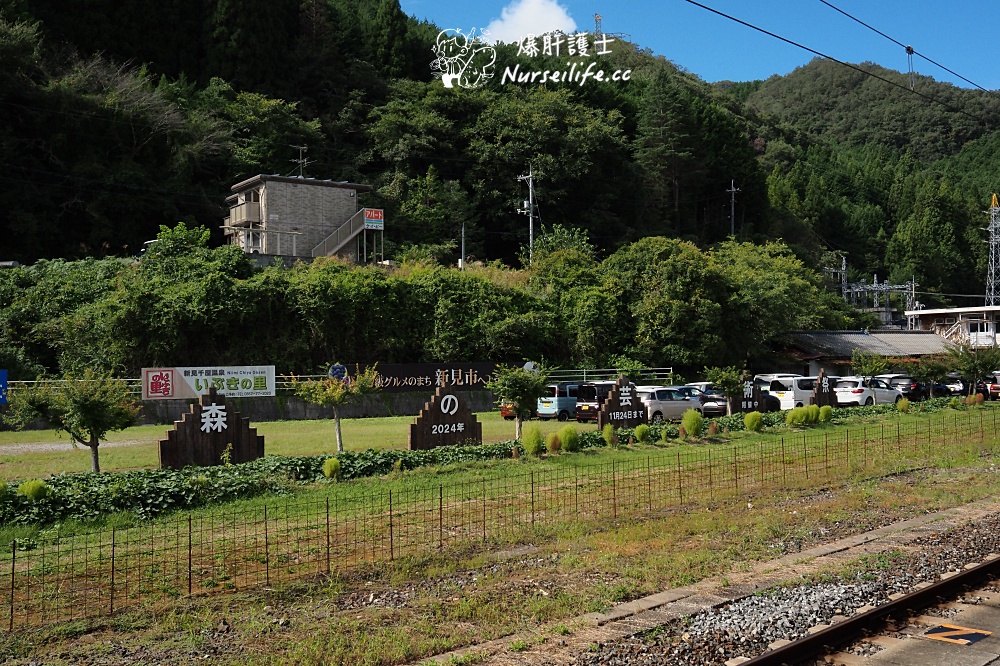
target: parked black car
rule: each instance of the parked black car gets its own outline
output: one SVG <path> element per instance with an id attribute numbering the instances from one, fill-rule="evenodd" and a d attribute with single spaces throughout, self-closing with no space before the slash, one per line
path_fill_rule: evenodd
<path id="1" fill-rule="evenodd" d="M 927 399 L 929 395 L 929 385 L 918 382 L 914 379 L 906 375 L 897 374 L 895 375 L 880 375 L 879 377 L 886 380 L 892 388 L 899 390 L 906 399 L 910 401 L 921 401 Z M 944 395 L 935 386 L 935 396 Z M 941 386 L 946 390 L 948 388 Z"/>

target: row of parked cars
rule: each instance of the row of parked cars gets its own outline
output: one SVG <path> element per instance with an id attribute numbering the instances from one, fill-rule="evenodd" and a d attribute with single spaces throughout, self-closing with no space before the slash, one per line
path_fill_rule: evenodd
<path id="1" fill-rule="evenodd" d="M 640 385 L 636 387 L 636 393 L 646 407 L 649 422 L 659 422 L 671 420 L 679 420 L 685 411 L 693 408 L 708 417 L 726 415 L 726 400 L 724 396 L 713 393 L 710 389 L 710 384 L 696 383 L 684 385 Z M 616 381 L 594 381 L 590 382 L 560 382 L 549 386 L 550 393 L 538 400 L 536 415 L 543 420 L 554 419 L 566 421 L 572 418 L 580 422 L 596 420 L 601 404 L 615 385 Z"/>
<path id="2" fill-rule="evenodd" d="M 828 376 L 839 406 L 858 406 L 895 403 L 905 397 L 912 402 L 934 397 L 969 394 L 968 385 L 956 375 L 951 375 L 944 381 L 931 385 L 918 382 L 908 375 L 898 373 L 866 378 L 855 376 Z M 635 390 L 646 407 L 650 422 L 680 420 L 685 410 L 694 409 L 708 417 L 722 416 L 727 413 L 725 396 L 715 392 L 711 382 L 697 382 L 683 385 L 639 385 Z M 615 384 L 614 380 L 586 382 L 559 382 L 548 386 L 549 393 L 538 400 L 535 414 L 539 419 L 567 421 L 571 418 L 581 422 L 596 420 L 601 404 Z M 762 394 L 765 411 L 782 411 L 809 404 L 819 378 L 792 374 L 757 374 L 753 381 Z M 1000 370 L 978 381 L 976 389 L 987 399 L 996 400 L 1000 397 Z M 501 403 L 501 416 L 514 419 L 513 405 Z"/>

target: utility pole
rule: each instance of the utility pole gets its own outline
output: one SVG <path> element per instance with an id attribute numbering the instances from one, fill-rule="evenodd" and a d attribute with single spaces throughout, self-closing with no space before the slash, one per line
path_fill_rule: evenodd
<path id="1" fill-rule="evenodd" d="M 735 237 L 735 193 L 742 191 L 738 188 L 735 188 L 735 184 L 734 180 L 731 180 L 731 188 L 725 191 L 731 194 L 731 213 L 730 217 L 731 223 L 731 236 Z"/>
<path id="2" fill-rule="evenodd" d="M 991 306 L 997 305 L 997 296 L 998 280 L 1000 280 L 1000 202 L 995 192 L 992 196 L 991 206 L 986 212 L 990 214 L 990 223 L 987 229 L 989 233 L 989 257 L 986 285 L 985 306 Z"/>
<path id="3" fill-rule="evenodd" d="M 529 199 L 518 212 L 529 216 L 529 266 L 532 261 L 533 248 L 534 224 L 533 226 L 534 215 L 533 173 L 531 165 L 529 162 L 529 174 L 516 177 L 518 181 L 527 181 L 529 189 Z"/>

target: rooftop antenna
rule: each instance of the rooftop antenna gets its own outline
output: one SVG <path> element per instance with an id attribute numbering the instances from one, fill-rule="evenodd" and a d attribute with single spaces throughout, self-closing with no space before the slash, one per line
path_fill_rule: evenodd
<path id="1" fill-rule="evenodd" d="M 304 168 L 316 161 L 305 158 L 305 154 L 309 148 L 305 145 L 291 145 L 290 147 L 298 150 L 299 154 L 298 159 L 292 159 L 291 162 L 298 165 L 298 175 L 300 178 L 304 178 Z"/>

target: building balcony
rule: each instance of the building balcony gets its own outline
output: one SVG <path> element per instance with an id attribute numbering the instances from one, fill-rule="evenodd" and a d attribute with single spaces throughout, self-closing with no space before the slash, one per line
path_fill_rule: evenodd
<path id="1" fill-rule="evenodd" d="M 246 226 L 253 224 L 259 224 L 261 220 L 260 207 L 260 202 L 246 202 L 230 208 L 230 214 L 227 226 L 237 227 Z"/>

